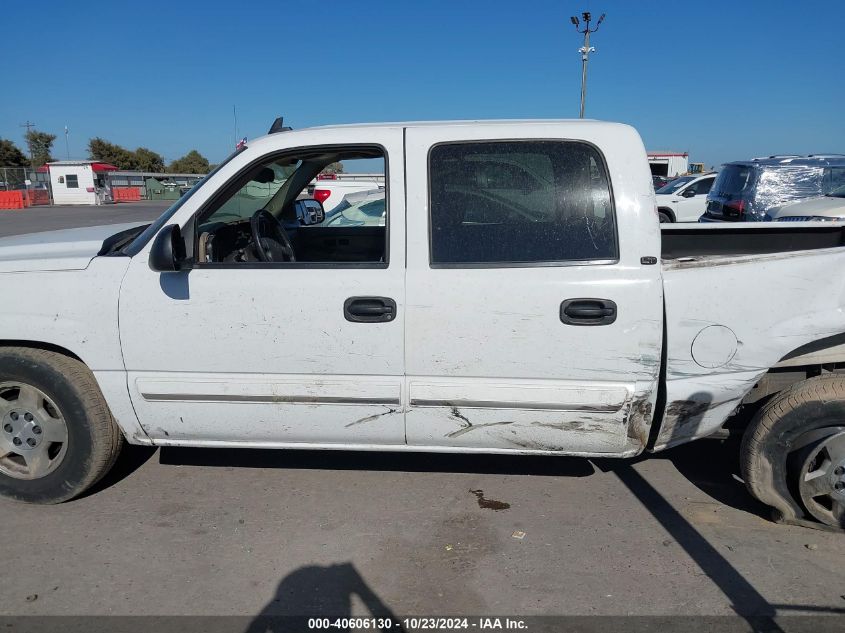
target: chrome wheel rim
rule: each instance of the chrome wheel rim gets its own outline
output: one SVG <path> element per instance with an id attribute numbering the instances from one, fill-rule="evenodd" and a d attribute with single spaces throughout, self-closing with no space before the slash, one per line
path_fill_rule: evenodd
<path id="1" fill-rule="evenodd" d="M 828 525 L 845 528 L 845 431 L 839 431 L 828 436 L 813 446 L 802 463 L 799 476 L 798 487 L 802 502 L 809 513 L 818 520 Z"/>
<path id="2" fill-rule="evenodd" d="M 51 473 L 61 464 L 67 451 L 68 437 L 67 427 L 61 411 L 43 391 L 29 384 L 14 381 L 0 382 L 0 473 L 16 479 L 39 479 Z"/>

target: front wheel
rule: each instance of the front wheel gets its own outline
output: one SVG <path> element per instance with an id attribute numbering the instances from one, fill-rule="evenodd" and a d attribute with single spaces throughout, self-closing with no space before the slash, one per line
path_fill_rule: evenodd
<path id="1" fill-rule="evenodd" d="M 662 223 L 672 223 L 672 219 L 670 215 L 667 213 L 663 211 L 658 211 L 659 222 Z"/>
<path id="2" fill-rule="evenodd" d="M 751 493 L 759 500 L 774 508 L 778 519 L 790 522 L 812 519 L 830 527 L 845 529 L 845 375 L 829 374 L 808 379 L 794 385 L 777 395 L 760 410 L 745 432 L 742 445 L 742 475 Z"/>
<path id="3" fill-rule="evenodd" d="M 99 480 L 112 467 L 124 440 L 109 411 L 93 375 L 85 365 L 78 360 L 52 351 L 17 347 L 0 348 L 0 495 L 20 501 L 49 504 L 68 500 L 80 494 Z"/>

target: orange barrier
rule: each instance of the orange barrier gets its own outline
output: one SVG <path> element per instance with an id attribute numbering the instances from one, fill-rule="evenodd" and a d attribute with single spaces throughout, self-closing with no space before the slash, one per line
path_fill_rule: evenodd
<path id="1" fill-rule="evenodd" d="M 23 209 L 25 206 L 25 197 L 22 191 L 0 191 L 0 209 L 6 210 L 9 209 Z"/>
<path id="2" fill-rule="evenodd" d="M 50 204 L 50 199 L 48 190 L 42 189 L 28 190 L 31 205 L 46 205 Z"/>
<path id="3" fill-rule="evenodd" d="M 140 188 L 136 187 L 118 187 L 112 189 L 113 198 L 115 202 L 122 202 L 141 201 Z"/>

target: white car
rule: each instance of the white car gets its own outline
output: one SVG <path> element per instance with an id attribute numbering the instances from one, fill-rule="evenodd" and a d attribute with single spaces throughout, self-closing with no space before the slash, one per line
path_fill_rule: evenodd
<path id="1" fill-rule="evenodd" d="M 717 175 L 715 172 L 702 175 L 694 176 L 682 176 L 671 181 L 666 185 L 655 192 L 657 201 L 659 219 L 661 223 L 682 222 L 697 222 L 699 218 L 706 210 L 707 196 Z"/>
<path id="2" fill-rule="evenodd" d="M 384 189 L 374 189 L 362 192 L 347 194 L 342 201 L 331 212 L 327 214 L 323 222 L 324 226 L 385 226 L 386 216 L 386 202 Z"/>
<path id="3" fill-rule="evenodd" d="M 384 184 L 374 180 L 338 180 L 318 179 L 313 189 L 312 197 L 320 202 L 328 215 L 335 207 L 341 203 L 345 196 L 355 193 L 369 191 L 378 188 Z"/>
<path id="4" fill-rule="evenodd" d="M 827 193 L 825 196 L 802 200 L 777 207 L 769 211 L 770 219 L 776 221 L 845 221 L 845 184 Z"/>
<path id="5" fill-rule="evenodd" d="M 845 512 L 845 375 L 845 283 L 845 247 L 832 247 L 830 234 L 799 225 L 779 227 L 777 240 L 764 230 L 720 225 L 658 226 L 645 148 L 633 127 L 597 121 L 467 121 L 326 127 L 274 133 L 246 144 L 150 225 L 38 234 L 0 239 L 0 495 L 29 502 L 57 503 L 80 495 L 110 469 L 123 442 L 159 446 L 238 447 L 634 457 L 718 433 L 741 403 L 763 405 L 745 432 L 741 475 L 753 494 L 788 520 L 814 519 L 838 527 Z M 373 195 L 373 222 L 328 223 L 318 208 L 304 225 L 301 192 L 327 164 L 351 159 L 384 160 L 384 204 Z"/>

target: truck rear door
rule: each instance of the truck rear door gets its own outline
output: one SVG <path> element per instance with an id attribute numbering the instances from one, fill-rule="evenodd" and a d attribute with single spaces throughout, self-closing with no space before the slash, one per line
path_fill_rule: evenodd
<path id="1" fill-rule="evenodd" d="M 407 442 L 411 445 L 510 451 L 540 450 L 571 454 L 635 454 L 645 443 L 659 372 L 662 332 L 662 294 L 659 259 L 659 233 L 645 152 L 637 133 L 626 126 L 599 123 L 499 124 L 407 128 L 406 132 L 407 218 L 406 344 Z"/>

